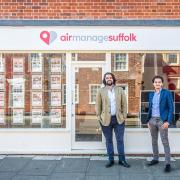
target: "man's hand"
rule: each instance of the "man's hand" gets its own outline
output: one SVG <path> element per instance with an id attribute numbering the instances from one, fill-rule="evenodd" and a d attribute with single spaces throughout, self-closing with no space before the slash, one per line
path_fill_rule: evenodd
<path id="1" fill-rule="evenodd" d="M 162 126 L 163 129 L 168 129 L 169 125 L 169 123 L 168 122 L 164 122 L 164 124 Z"/>

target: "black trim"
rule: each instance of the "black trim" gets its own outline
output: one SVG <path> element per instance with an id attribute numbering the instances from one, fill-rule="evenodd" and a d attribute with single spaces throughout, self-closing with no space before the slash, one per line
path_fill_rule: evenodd
<path id="1" fill-rule="evenodd" d="M 180 26 L 180 20 L 0 20 L 0 26 L 158 26 L 169 27 L 176 26 Z"/>

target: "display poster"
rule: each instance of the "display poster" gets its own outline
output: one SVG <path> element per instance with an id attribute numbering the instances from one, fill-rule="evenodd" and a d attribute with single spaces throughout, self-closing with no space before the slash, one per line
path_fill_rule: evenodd
<path id="1" fill-rule="evenodd" d="M 5 86 L 5 82 L 4 75 L 0 75 L 0 91 L 3 91 Z"/>
<path id="2" fill-rule="evenodd" d="M 61 72 L 61 59 L 59 58 L 53 58 L 49 61 L 51 61 L 51 72 L 54 73 L 54 72 L 59 73 Z"/>
<path id="3" fill-rule="evenodd" d="M 32 89 L 42 89 L 42 75 L 32 75 Z"/>
<path id="4" fill-rule="evenodd" d="M 59 109 L 51 109 L 51 114 L 50 112 L 51 117 L 51 121 L 52 125 L 54 123 L 61 123 L 61 110 Z"/>
<path id="5" fill-rule="evenodd" d="M 24 123 L 24 110 L 22 109 L 13 109 L 13 124 L 20 124 Z"/>
<path id="6" fill-rule="evenodd" d="M 0 73 L 4 73 L 4 60 L 1 56 L 0 59 Z"/>
<path id="7" fill-rule="evenodd" d="M 5 106 L 5 102 L 4 98 L 5 96 L 4 92 L 0 92 L 0 107 L 4 107 Z"/>
<path id="8" fill-rule="evenodd" d="M 42 72 L 42 59 L 40 58 L 32 58 L 31 61 L 31 68 L 32 72 Z"/>
<path id="9" fill-rule="evenodd" d="M 20 92 L 13 92 L 13 108 L 24 108 L 24 93 Z"/>
<path id="10" fill-rule="evenodd" d="M 42 121 L 42 109 L 32 109 L 32 123 L 35 123 L 33 124 L 37 123 L 41 123 Z"/>
<path id="11" fill-rule="evenodd" d="M 51 75 L 51 89 L 61 89 L 61 75 Z"/>
<path id="12" fill-rule="evenodd" d="M 20 57 L 18 58 L 13 58 L 13 72 L 16 72 L 14 73 L 19 72 L 23 73 L 24 71 L 24 58 Z"/>
<path id="13" fill-rule="evenodd" d="M 24 80 L 22 75 L 14 75 L 13 78 L 12 83 L 12 87 L 13 103 L 13 108 L 24 108 L 25 95 L 24 88 L 24 84 L 25 80 Z"/>
<path id="14" fill-rule="evenodd" d="M 0 109 L 0 124 L 4 124 L 5 120 L 4 109 Z"/>
<path id="15" fill-rule="evenodd" d="M 51 106 L 61 106 L 61 92 L 53 92 L 52 90 L 51 95 Z"/>
<path id="16" fill-rule="evenodd" d="M 42 106 L 42 92 L 32 92 L 32 106 Z"/>

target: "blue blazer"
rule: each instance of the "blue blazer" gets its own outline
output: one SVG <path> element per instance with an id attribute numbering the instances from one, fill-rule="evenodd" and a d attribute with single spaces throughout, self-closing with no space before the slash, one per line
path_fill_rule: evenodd
<path id="1" fill-rule="evenodd" d="M 174 108 L 172 95 L 170 91 L 166 89 L 162 89 L 160 93 L 160 118 L 163 122 L 168 121 L 169 125 L 170 124 L 172 123 Z M 152 102 L 154 94 L 154 92 L 151 92 L 149 95 L 149 106 L 148 117 L 147 122 L 149 121 L 152 115 Z"/>

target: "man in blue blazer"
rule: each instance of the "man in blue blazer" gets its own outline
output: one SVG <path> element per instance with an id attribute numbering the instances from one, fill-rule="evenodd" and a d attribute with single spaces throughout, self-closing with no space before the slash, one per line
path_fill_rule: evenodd
<path id="1" fill-rule="evenodd" d="M 157 164 L 158 164 L 159 155 L 158 146 L 158 132 L 160 132 L 160 135 L 162 143 L 164 147 L 165 157 L 165 161 L 166 163 L 164 171 L 166 172 L 170 172 L 171 170 L 170 160 L 171 156 L 170 153 L 170 149 L 168 137 L 168 127 L 172 122 L 174 109 L 172 95 L 170 91 L 162 88 L 164 79 L 160 76 L 155 76 L 152 80 L 155 91 L 150 93 L 149 96 L 149 108 L 147 122 L 148 127 L 150 130 L 151 135 L 152 139 L 153 159 L 148 165 L 151 166 Z"/>

